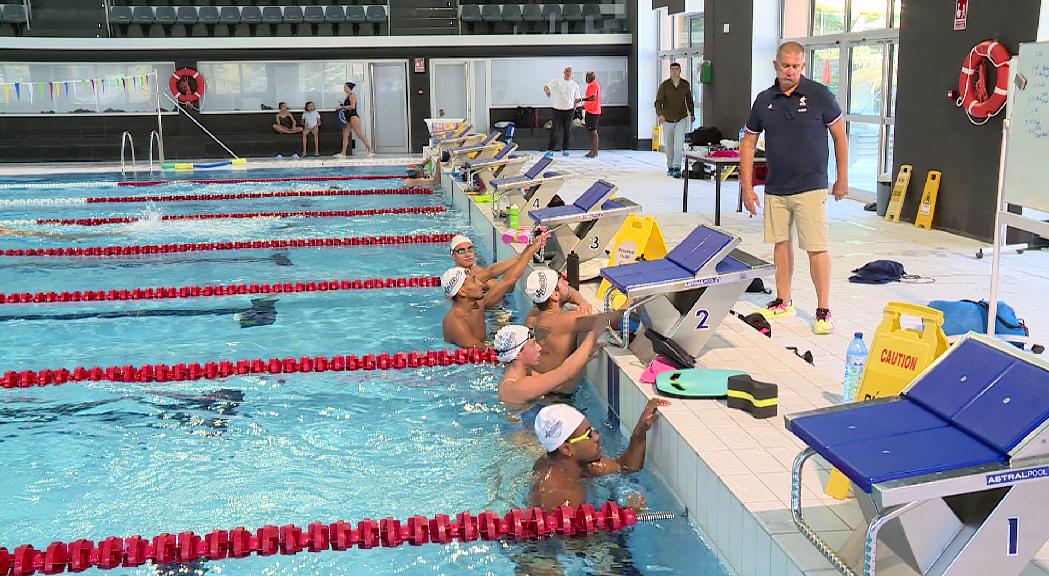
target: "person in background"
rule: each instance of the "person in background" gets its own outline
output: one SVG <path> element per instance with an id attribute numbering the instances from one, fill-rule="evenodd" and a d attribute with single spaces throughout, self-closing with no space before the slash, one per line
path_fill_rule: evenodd
<path id="1" fill-rule="evenodd" d="M 555 79 L 547 83 L 543 89 L 547 97 L 552 99 L 553 114 L 547 150 L 550 154 L 555 150 L 556 142 L 556 134 L 559 128 L 562 132 L 562 156 L 569 156 L 570 134 L 575 109 L 580 99 L 580 87 L 572 78 L 573 71 L 572 67 L 566 67 L 562 78 Z"/>
<path id="2" fill-rule="evenodd" d="M 272 127 L 275 132 L 282 134 L 295 134 L 303 132 L 303 128 L 297 124 L 295 117 L 288 109 L 286 102 L 280 102 L 278 106 L 279 111 L 275 116 L 275 121 Z"/>
<path id="3" fill-rule="evenodd" d="M 674 62 L 670 66 L 670 77 L 662 82 L 658 89 L 655 104 L 658 123 L 663 127 L 664 149 L 667 160 L 667 175 L 677 178 L 682 178 L 681 168 L 684 138 L 695 118 L 693 94 L 689 82 L 681 78 L 681 63 Z"/>
<path id="4" fill-rule="evenodd" d="M 541 409 L 535 418 L 535 430 L 540 443 L 547 453 L 539 458 L 533 467 L 532 486 L 528 498 L 529 505 L 551 510 L 565 505 L 574 507 L 587 502 L 587 489 L 583 482 L 585 478 L 603 476 L 619 472 L 637 472 L 643 467 L 646 453 L 647 433 L 658 417 L 658 408 L 670 405 L 665 399 L 653 398 L 647 403 L 636 424 L 626 450 L 616 459 L 609 459 L 602 454 L 599 434 L 580 411 L 566 404 L 552 404 Z M 628 501 L 628 506 L 637 509 L 644 506 L 644 499 L 638 494 Z"/>
<path id="5" fill-rule="evenodd" d="M 588 158 L 597 158 L 599 149 L 599 134 L 598 134 L 600 119 L 602 113 L 601 96 L 601 86 L 597 80 L 595 72 L 589 71 L 586 75 L 587 87 L 586 96 L 580 100 L 584 105 L 586 127 L 591 136 L 591 151 L 585 156 Z"/>
<path id="6" fill-rule="evenodd" d="M 361 122 L 358 112 L 358 97 L 354 91 L 355 83 L 351 82 L 346 82 L 343 87 L 346 97 L 343 103 L 336 107 L 338 121 L 342 129 L 342 144 L 341 151 L 335 154 L 336 157 L 345 157 L 348 151 L 351 130 L 364 145 L 370 157 L 374 154 L 371 145 L 363 133 Z"/>
<path id="7" fill-rule="evenodd" d="M 305 105 L 302 120 L 304 127 L 302 130 L 302 157 L 307 157 L 307 139 L 309 135 L 313 135 L 315 155 L 319 157 L 319 128 L 321 124 L 320 112 L 316 111 L 313 101 L 307 101 Z"/>
<path id="8" fill-rule="evenodd" d="M 791 227 L 796 228 L 799 246 L 808 253 L 811 277 L 818 298 L 812 330 L 816 334 L 830 334 L 835 330 L 829 307 L 831 270 L 826 202 L 828 195 L 828 130 L 834 143 L 837 177 L 831 191 L 836 201 L 848 195 L 848 138 L 841 110 L 834 95 L 827 87 L 804 76 L 805 66 L 805 48 L 798 43 L 786 42 L 779 47 L 774 64 L 776 79 L 773 85 L 759 94 L 754 102 L 740 147 L 740 178 L 744 204 L 753 216 L 762 205 L 753 187 L 753 161 L 758 135 L 764 131 L 768 175 L 765 186 L 764 233 L 766 243 L 774 244 L 774 262 L 776 270 L 776 297 L 760 312 L 768 318 L 795 315 L 791 292 L 794 263 Z"/>

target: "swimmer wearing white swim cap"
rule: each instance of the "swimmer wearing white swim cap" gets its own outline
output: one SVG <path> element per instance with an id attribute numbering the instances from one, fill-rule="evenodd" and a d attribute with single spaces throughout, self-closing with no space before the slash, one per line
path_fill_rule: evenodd
<path id="1" fill-rule="evenodd" d="M 609 459 L 603 455 L 600 444 L 600 435 L 581 412 L 565 404 L 555 404 L 544 407 L 536 416 L 535 429 L 539 442 L 547 453 L 540 458 L 533 467 L 532 487 L 528 497 L 529 505 L 551 510 L 564 506 L 577 506 L 587 501 L 587 491 L 583 481 L 584 477 L 596 477 L 621 472 L 637 472 L 644 466 L 648 431 L 658 417 L 657 408 L 670 405 L 665 399 L 652 398 L 641 413 L 627 448 L 617 459 Z M 643 497 L 627 503 L 636 509 L 644 506 Z"/>

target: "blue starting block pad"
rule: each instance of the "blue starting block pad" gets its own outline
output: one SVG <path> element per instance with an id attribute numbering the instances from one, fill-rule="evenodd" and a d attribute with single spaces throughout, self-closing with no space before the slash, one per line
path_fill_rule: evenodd
<path id="1" fill-rule="evenodd" d="M 900 397 L 827 408 L 786 416 L 786 427 L 809 446 L 796 460 L 791 500 L 796 522 L 814 543 L 819 539 L 804 522 L 800 503 L 802 467 L 809 457 L 818 453 L 848 477 L 863 494 L 857 496 L 870 522 L 867 545 L 876 548 L 879 532 L 892 532 L 885 539 L 897 556 L 921 574 L 952 575 L 1019 574 L 1049 536 L 1049 520 L 1042 519 L 1049 496 L 1049 365 L 999 340 L 970 333 L 916 378 Z M 1024 524 L 1023 533 L 1010 527 Z"/>

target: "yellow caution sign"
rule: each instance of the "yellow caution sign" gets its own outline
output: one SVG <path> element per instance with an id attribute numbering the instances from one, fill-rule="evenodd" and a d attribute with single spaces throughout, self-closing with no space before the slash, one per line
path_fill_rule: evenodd
<path id="1" fill-rule="evenodd" d="M 913 167 L 910 165 L 902 165 L 892 192 L 890 202 L 885 215 L 885 219 L 898 223 L 906 194 L 909 187 L 909 183 Z"/>
<path id="2" fill-rule="evenodd" d="M 652 151 L 661 151 L 662 135 L 662 124 L 657 124 L 653 127 L 652 134 Z"/>
<path id="3" fill-rule="evenodd" d="M 936 204 L 942 175 L 940 171 L 930 170 L 927 177 L 914 225 L 918 228 L 931 229 Z"/>
<path id="4" fill-rule="evenodd" d="M 916 377 L 948 348 L 948 340 L 942 328 L 944 320 L 942 311 L 919 305 L 900 302 L 890 302 L 885 307 L 882 321 L 876 330 L 872 341 L 868 359 L 856 396 L 857 401 L 889 397 L 899 395 Z M 852 484 L 842 473 L 835 469 L 831 473 L 826 490 L 827 495 L 839 499 L 846 499 Z M 902 328 L 901 319 L 905 315 L 919 318 L 923 321 L 920 329 Z"/>
<path id="5" fill-rule="evenodd" d="M 652 260 L 664 258 L 668 252 L 664 237 L 658 224 L 653 216 L 641 216 L 632 213 L 628 215 L 622 226 L 614 236 L 608 249 L 609 258 L 608 267 L 644 260 Z M 603 279 L 598 290 L 598 300 L 603 302 L 606 294 L 611 287 L 610 283 Z M 616 294 L 611 301 L 616 310 L 626 301 L 626 297 L 621 294 Z"/>

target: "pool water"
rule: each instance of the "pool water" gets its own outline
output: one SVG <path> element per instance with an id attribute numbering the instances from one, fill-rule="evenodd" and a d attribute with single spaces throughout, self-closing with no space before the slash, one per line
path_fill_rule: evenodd
<path id="1" fill-rule="evenodd" d="M 239 376 L 218 380 L 138 384 L 106 382 L 5 390 L 0 412 L 0 547 L 29 543 L 42 550 L 50 541 L 209 530 L 347 520 L 505 510 L 526 505 L 531 466 L 542 451 L 530 430 L 496 398 L 500 367 L 467 365 L 391 371 Z M 191 362 L 443 349 L 440 324 L 448 306 L 439 288 L 393 289 L 137 301 L 0 305 L 0 371 L 133 364 Z M 726 574 L 726 570 L 684 519 L 645 523 L 617 534 L 535 543 L 477 542 L 229 560 L 189 566 L 189 572 L 243 574 Z M 450 264 L 444 243 L 419 245 L 247 250 L 108 258 L 0 257 L 0 293 L 440 275 Z M 2 237 L 0 248 L 44 247 L 458 232 L 466 229 L 464 217 L 450 209 L 444 213 L 347 218 L 302 218 L 165 222 L 155 220 L 89 229 L 100 236 L 52 238 Z M 446 206 L 442 195 L 264 199 L 154 204 L 150 214 L 375 208 L 401 206 Z M 395 188 L 401 180 L 203 185 L 176 183 L 148 188 L 94 188 L 3 190 L 0 197 L 31 199 L 113 195 L 313 189 L 335 185 L 344 188 Z M 681 506 L 654 474 L 644 472 L 594 480 L 589 501 L 624 500 L 632 491 L 644 492 L 651 509 L 681 511 Z M 143 214 L 141 204 L 93 204 L 65 206 L 0 206 L 0 221 Z M 592 388 L 582 387 L 575 400 L 599 430 L 607 453 L 617 455 L 626 443 Z M 292 173 L 251 171 L 250 176 L 345 174 L 335 170 L 299 170 Z M 512 295 L 504 305 L 522 319 L 524 301 Z M 83 233 L 83 227 L 29 227 L 71 234 Z M 206 173 L 206 177 L 239 177 L 245 173 Z M 146 567 L 121 574 L 150 574 L 159 570 Z"/>

